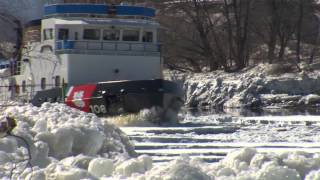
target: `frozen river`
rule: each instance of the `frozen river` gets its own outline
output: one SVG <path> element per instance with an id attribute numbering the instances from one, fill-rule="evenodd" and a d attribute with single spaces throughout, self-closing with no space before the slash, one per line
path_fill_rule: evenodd
<path id="1" fill-rule="evenodd" d="M 183 113 L 182 120 L 179 125 L 162 127 L 158 126 L 144 127 L 123 127 L 122 130 L 133 140 L 136 150 L 139 154 L 147 154 L 153 157 L 155 162 L 167 162 L 179 156 L 186 154 L 192 157 L 199 157 L 208 162 L 215 162 L 223 158 L 229 152 L 235 149 L 245 147 L 254 147 L 260 152 L 272 152 L 295 151 L 320 152 L 320 118 L 317 111 L 287 112 L 278 110 L 273 112 L 255 113 L 249 113 L 229 112 L 225 114 L 216 114 L 211 112 Z"/>
<path id="2" fill-rule="evenodd" d="M 195 113 L 188 111 L 180 114 L 181 120 L 178 125 L 155 126 L 145 119 L 153 120 L 152 110 L 141 111 L 138 115 L 123 115 L 102 120 L 94 115 L 81 112 L 61 104 L 52 104 L 46 103 L 40 108 L 28 105 L 24 106 L 13 106 L 6 109 L 2 119 L 6 120 L 7 115 L 15 114 L 18 126 L 14 130 L 15 134 L 23 137 L 27 137 L 30 143 L 30 155 L 27 147 L 14 137 L 3 137 L 0 142 L 0 179 L 42 179 L 99 179 L 103 180 L 126 179 L 182 179 L 207 180 L 212 179 L 223 180 L 227 179 L 258 180 L 315 180 L 320 178 L 320 143 L 319 128 L 320 116 L 311 113 L 297 114 L 273 114 L 269 116 L 265 114 L 247 114 L 243 116 L 234 112 L 225 114 L 206 112 Z M 133 150 L 126 136 L 114 125 L 103 121 L 114 121 L 119 123 L 144 124 L 139 126 L 121 128 L 132 138 L 137 153 L 150 155 L 133 158 L 127 155 Z M 31 157 L 31 166 L 27 160 Z M 205 160 L 200 162 L 199 158 Z M 303 151 L 293 153 L 293 151 Z"/>

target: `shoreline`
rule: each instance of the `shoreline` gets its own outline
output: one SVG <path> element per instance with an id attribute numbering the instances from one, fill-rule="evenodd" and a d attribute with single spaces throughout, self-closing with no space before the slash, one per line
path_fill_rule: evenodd
<path id="1" fill-rule="evenodd" d="M 273 108 L 288 109 L 317 107 L 320 103 L 320 70 L 296 72 L 283 72 L 281 75 L 275 72 L 273 65 L 261 64 L 255 67 L 246 69 L 240 72 L 234 73 L 226 73 L 221 71 L 206 73 L 199 73 L 195 74 L 189 73 L 181 74 L 183 73 L 171 72 L 167 73 L 167 78 L 179 84 L 185 94 L 185 107 L 188 108 L 213 108 L 217 107 L 230 108 L 267 109 Z"/>

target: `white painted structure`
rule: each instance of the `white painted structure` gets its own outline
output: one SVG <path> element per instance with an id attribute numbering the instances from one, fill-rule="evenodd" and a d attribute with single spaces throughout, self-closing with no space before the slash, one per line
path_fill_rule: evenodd
<path id="1" fill-rule="evenodd" d="M 134 16 L 92 16 L 92 14 L 71 15 L 66 13 L 60 13 L 46 16 L 41 20 L 41 41 L 25 44 L 22 54 L 22 60 L 19 64 L 19 74 L 8 78 L 0 77 L 0 86 L 13 86 L 9 93 L 12 96 L 24 96 L 30 98 L 38 91 L 59 87 L 63 85 L 75 85 L 110 81 L 127 80 L 137 80 L 162 79 L 162 64 L 160 54 L 160 47 L 158 43 L 157 36 L 159 25 L 154 19 L 142 17 L 138 18 Z"/>

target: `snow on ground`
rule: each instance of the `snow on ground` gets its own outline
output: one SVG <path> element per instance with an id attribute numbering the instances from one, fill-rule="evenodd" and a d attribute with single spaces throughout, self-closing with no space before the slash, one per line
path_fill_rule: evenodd
<path id="1" fill-rule="evenodd" d="M 115 126 L 102 121 L 96 116 L 92 114 L 87 114 L 68 107 L 62 104 L 52 104 L 46 103 L 40 108 L 29 105 L 23 106 L 8 106 L 1 115 L 0 118 L 4 120 L 6 116 L 14 117 L 17 121 L 18 126 L 14 129 L 13 133 L 26 139 L 30 146 L 31 156 L 31 164 L 40 168 L 45 168 L 45 170 L 35 171 L 41 174 L 45 172 L 51 174 L 58 169 L 67 169 L 66 173 L 71 173 L 69 177 L 74 176 L 92 177 L 87 171 L 78 167 L 88 167 L 90 161 L 96 158 L 114 159 L 120 156 L 127 158 L 134 153 L 133 148 L 129 141 L 128 137 L 124 134 Z M 15 138 L 9 136 L 1 139 L 0 146 L 2 167 L 0 165 L 0 177 L 9 176 L 14 164 L 11 162 L 17 162 L 27 158 L 26 146 L 24 142 Z M 25 163 L 18 163 L 18 167 L 14 172 L 14 178 L 22 174 L 24 178 L 28 175 L 22 173 Z M 61 174 L 52 175 L 58 178 Z M 75 166 L 65 167 L 66 164 Z"/>
<path id="2" fill-rule="evenodd" d="M 196 158 L 191 159 L 187 156 L 183 156 L 171 162 L 165 166 L 156 166 L 143 174 L 135 174 L 129 179 L 138 179 L 181 180 L 206 180 L 217 179 L 234 180 L 238 179 L 245 180 L 252 180 L 256 179 L 263 180 L 290 180 L 311 179 L 315 180 L 315 177 L 319 176 L 320 161 L 319 154 L 303 153 L 303 152 L 275 154 L 271 153 L 267 154 L 259 153 L 254 149 L 249 148 L 246 148 L 231 152 L 224 159 L 217 163 L 205 163 Z"/>
<path id="3" fill-rule="evenodd" d="M 0 114 L 0 119 L 4 120 L 6 116 L 13 116 L 17 121 L 18 126 L 14 129 L 13 133 L 25 138 L 30 146 L 32 170 L 25 162 L 28 153 L 26 146 L 23 141 L 9 136 L 0 139 L 0 178 L 9 179 L 12 173 L 12 179 L 49 180 L 67 180 L 90 179 L 112 180 L 117 179 L 144 180 L 210 180 L 214 179 L 223 180 L 297 180 L 302 179 L 311 180 L 320 179 L 320 152 L 314 151 L 312 153 L 299 151 L 289 152 L 284 151 L 278 152 L 272 150 L 263 152 L 255 148 L 249 148 L 245 145 L 241 148 L 229 152 L 227 156 L 218 162 L 212 163 L 203 162 L 199 157 L 190 157 L 185 153 L 166 164 L 154 163 L 152 157 L 145 155 L 135 157 L 127 137 L 116 127 L 99 118 L 92 114 L 87 114 L 60 104 L 46 104 L 39 108 L 28 105 L 14 105 L 3 108 Z M 172 128 L 163 128 L 169 135 L 171 131 L 188 132 L 188 128 Z M 154 131 L 162 131 L 161 128 L 148 127 Z M 199 128 L 200 136 L 204 129 Z M 225 119 L 230 122 L 230 117 Z M 219 122 L 224 120 L 220 118 Z"/>

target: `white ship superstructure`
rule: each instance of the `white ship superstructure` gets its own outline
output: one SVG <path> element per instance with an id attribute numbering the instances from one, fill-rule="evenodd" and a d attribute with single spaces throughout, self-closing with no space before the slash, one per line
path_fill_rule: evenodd
<path id="1" fill-rule="evenodd" d="M 164 96 L 171 96 L 171 83 L 162 81 L 162 73 L 161 50 L 157 35 L 160 27 L 159 23 L 155 21 L 155 9 L 135 6 L 81 3 L 63 3 L 46 5 L 42 19 L 32 21 L 26 25 L 24 31 L 22 57 L 10 65 L 11 77 L 2 77 L 2 87 L 9 86 L 7 90 L 1 90 L 2 95 L 17 99 L 32 100 L 36 105 L 46 101 L 56 102 L 64 100 L 66 95 L 88 91 L 88 86 L 84 87 L 77 92 L 66 92 L 66 88 L 91 84 L 95 87 L 87 96 L 105 99 L 104 93 L 118 96 L 120 90 L 123 96 L 127 96 L 127 102 L 134 102 L 133 99 L 142 100 L 141 107 L 154 105 L 147 99 L 161 94 L 161 98 L 155 98 L 158 104 L 169 104 Z M 166 87 L 168 83 L 170 87 L 166 93 Z M 56 88 L 55 92 L 48 91 Z M 115 82 L 122 82 L 121 86 Z M 73 102 L 72 97 L 68 99 Z"/>
<path id="2" fill-rule="evenodd" d="M 157 41 L 157 31 L 160 25 L 152 19 L 154 15 L 154 10 L 145 7 L 125 6 L 112 6 L 119 12 L 111 16 L 109 13 L 110 6 L 102 4 L 101 5 L 95 4 L 91 5 L 87 4 L 54 4 L 45 7 L 45 13 L 44 17 L 41 21 L 41 37 L 40 42 L 27 42 L 24 47 L 22 61 L 21 61 L 18 74 L 21 74 L 15 77 L 17 86 L 27 86 L 23 89 L 29 92 L 33 92 L 59 86 L 63 83 L 70 85 L 75 85 L 108 81 L 123 80 L 134 80 L 157 79 L 161 79 L 161 69 L 160 46 Z M 136 15 L 131 15 L 120 12 L 135 11 Z M 72 11 L 77 11 L 74 15 Z"/>

